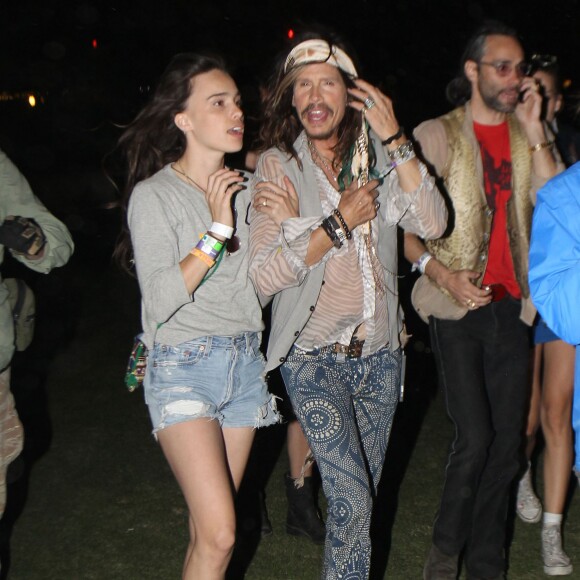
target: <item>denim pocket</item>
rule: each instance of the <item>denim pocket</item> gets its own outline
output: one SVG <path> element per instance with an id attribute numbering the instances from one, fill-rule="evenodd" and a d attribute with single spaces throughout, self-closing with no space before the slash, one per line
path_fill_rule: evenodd
<path id="1" fill-rule="evenodd" d="M 184 343 L 175 346 L 160 344 L 156 344 L 149 356 L 149 360 L 155 368 L 172 367 L 176 367 L 196 364 L 203 356 L 206 350 L 206 345 L 197 343 Z"/>

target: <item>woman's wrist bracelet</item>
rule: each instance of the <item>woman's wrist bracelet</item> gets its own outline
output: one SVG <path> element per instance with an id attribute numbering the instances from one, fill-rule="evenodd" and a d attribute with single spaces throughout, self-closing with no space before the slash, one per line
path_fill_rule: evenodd
<path id="1" fill-rule="evenodd" d="M 222 250 L 224 246 L 223 242 L 206 233 L 202 236 L 195 249 L 200 251 L 206 255 L 214 261 L 216 260 Z"/>
<path id="2" fill-rule="evenodd" d="M 534 145 L 529 147 L 529 151 L 532 153 L 534 152 L 539 151 L 545 148 L 549 148 L 553 146 L 554 145 L 554 141 L 546 141 L 544 142 L 538 143 Z"/>
<path id="3" fill-rule="evenodd" d="M 226 239 L 230 239 L 234 232 L 234 228 L 218 222 L 213 222 L 209 230 L 209 231 L 221 236 L 225 237 Z"/>
<path id="4" fill-rule="evenodd" d="M 343 217 L 341 213 L 337 207 L 333 212 L 336 217 L 337 217 L 344 232 L 346 239 L 349 240 L 352 238 L 352 234 Z"/>

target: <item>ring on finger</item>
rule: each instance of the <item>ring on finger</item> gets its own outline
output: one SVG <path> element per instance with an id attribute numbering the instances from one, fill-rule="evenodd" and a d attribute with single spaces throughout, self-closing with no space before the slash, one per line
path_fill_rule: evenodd
<path id="1" fill-rule="evenodd" d="M 475 303 L 472 299 L 468 299 L 466 302 L 467 307 L 470 309 L 474 309 L 475 307 Z"/>
<path id="2" fill-rule="evenodd" d="M 361 111 L 363 115 L 367 115 L 366 114 L 368 110 L 368 107 L 364 106 L 363 107 Z"/>
<path id="3" fill-rule="evenodd" d="M 262 206 L 267 206 L 267 200 L 263 200 L 262 202 Z"/>
<path id="4" fill-rule="evenodd" d="M 369 110 L 375 106 L 376 102 L 369 96 L 367 96 L 363 102 L 363 103 L 367 110 Z"/>
<path id="5" fill-rule="evenodd" d="M 380 202 L 376 201 L 374 205 L 376 210 L 378 210 L 380 207 Z"/>

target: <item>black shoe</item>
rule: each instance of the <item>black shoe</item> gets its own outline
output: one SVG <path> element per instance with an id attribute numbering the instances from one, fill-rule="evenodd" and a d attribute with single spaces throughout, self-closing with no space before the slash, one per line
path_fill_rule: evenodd
<path id="1" fill-rule="evenodd" d="M 286 528 L 287 534 L 306 537 L 316 544 L 323 544 L 325 540 L 326 530 L 324 523 L 321 518 L 317 505 L 316 499 L 315 488 L 312 477 L 305 477 L 303 486 L 297 488 L 295 484 L 295 480 L 287 474 L 285 476 L 285 482 L 288 505 Z"/>
<path id="2" fill-rule="evenodd" d="M 443 553 L 432 543 L 423 571 L 423 580 L 456 580 L 458 573 L 459 555 L 450 556 Z"/>

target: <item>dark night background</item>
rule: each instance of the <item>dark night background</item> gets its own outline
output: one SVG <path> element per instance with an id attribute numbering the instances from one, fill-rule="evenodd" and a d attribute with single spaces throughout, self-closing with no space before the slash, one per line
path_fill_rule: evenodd
<path id="1" fill-rule="evenodd" d="M 572 80 L 571 92 L 580 89 L 578 58 L 580 51 L 580 0 L 509 2 L 505 0 L 400 0 L 390 1 L 364 0 L 325 2 L 224 1 L 168 0 L 160 2 L 130 0 L 88 1 L 20 0 L 0 3 L 0 144 L 27 175 L 83 164 L 98 163 L 120 134 L 116 126 L 126 124 L 140 108 L 170 56 L 178 52 L 210 47 L 224 54 L 233 68 L 250 116 L 257 100 L 257 86 L 271 68 L 272 57 L 283 48 L 289 28 L 298 31 L 306 24 L 319 21 L 334 28 L 356 48 L 364 77 L 383 88 L 395 101 L 398 118 L 408 127 L 447 110 L 443 87 L 454 74 L 463 47 L 472 30 L 485 18 L 498 18 L 518 29 L 527 51 L 557 54 L 565 78 Z M 24 97 L 31 92 L 37 96 L 38 105 L 32 110 Z"/>

